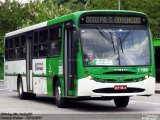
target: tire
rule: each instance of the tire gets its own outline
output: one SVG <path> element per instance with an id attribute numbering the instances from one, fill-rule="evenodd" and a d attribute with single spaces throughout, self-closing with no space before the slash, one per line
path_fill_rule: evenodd
<path id="1" fill-rule="evenodd" d="M 129 97 L 119 97 L 114 99 L 114 104 L 115 102 L 116 107 L 120 108 L 124 108 L 128 105 L 129 101 Z"/>
<path id="2" fill-rule="evenodd" d="M 61 87 L 59 80 L 57 80 L 54 91 L 55 91 L 55 100 L 57 107 L 62 108 L 66 107 L 66 106 L 68 102 L 68 100 L 64 98 L 62 98 Z"/>
<path id="3" fill-rule="evenodd" d="M 19 98 L 21 99 L 25 99 L 27 96 L 27 94 L 23 91 L 23 87 L 22 78 L 20 77 L 18 81 L 18 85 L 17 89 Z"/>
<path id="4" fill-rule="evenodd" d="M 35 95 L 37 94 L 29 93 L 24 92 L 23 88 L 23 84 L 21 76 L 18 81 L 18 90 L 17 88 L 19 98 L 23 100 L 24 99 L 33 99 L 37 96 Z"/>

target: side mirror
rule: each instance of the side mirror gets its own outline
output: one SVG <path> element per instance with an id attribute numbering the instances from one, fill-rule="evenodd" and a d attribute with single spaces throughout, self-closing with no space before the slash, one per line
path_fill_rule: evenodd
<path id="1" fill-rule="evenodd" d="M 73 29 L 75 25 L 74 26 L 73 22 L 66 22 L 65 24 L 65 28 L 69 29 Z"/>

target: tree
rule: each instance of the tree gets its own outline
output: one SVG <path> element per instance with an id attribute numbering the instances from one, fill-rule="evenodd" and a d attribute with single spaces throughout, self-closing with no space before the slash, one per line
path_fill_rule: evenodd
<path id="1" fill-rule="evenodd" d="M 52 19 L 53 19 L 60 16 L 67 14 L 71 12 L 68 8 L 62 5 L 58 6 L 58 4 L 55 4 L 55 3 L 51 1 L 46 1 L 48 2 L 37 3 L 33 2 L 29 3 L 26 4 L 26 9 L 28 9 L 28 11 L 30 14 L 29 13 L 30 17 L 27 20 L 23 25 L 23 27 L 35 24 L 46 21 Z"/>
<path id="2" fill-rule="evenodd" d="M 12 31 L 18 29 L 23 25 L 25 20 L 27 20 L 27 16 L 26 16 L 28 13 L 23 4 L 21 4 L 15 1 L 11 2 L 10 0 L 6 0 L 4 3 L 0 2 L 0 56 L 3 52 L 3 38 L 4 34 L 10 31 Z"/>

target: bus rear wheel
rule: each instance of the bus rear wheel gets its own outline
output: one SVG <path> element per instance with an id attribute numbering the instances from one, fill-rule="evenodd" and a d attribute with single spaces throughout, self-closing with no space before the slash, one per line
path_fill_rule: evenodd
<path id="1" fill-rule="evenodd" d="M 56 82 L 55 88 L 54 92 L 55 90 L 55 100 L 57 107 L 62 108 L 66 107 L 66 106 L 68 102 L 68 100 L 62 97 L 62 91 L 61 86 L 59 80 Z"/>
<path id="2" fill-rule="evenodd" d="M 129 97 L 127 96 L 128 97 L 124 96 L 126 97 L 118 97 L 114 99 L 114 104 L 115 102 L 116 107 L 123 108 L 127 106 L 129 102 Z"/>
<path id="3" fill-rule="evenodd" d="M 22 80 L 23 79 L 19 78 L 18 83 L 18 95 L 20 99 L 25 99 L 27 95 L 23 90 L 23 85 Z"/>
<path id="4" fill-rule="evenodd" d="M 23 84 L 22 79 L 23 78 L 19 77 L 18 84 L 18 88 L 17 89 L 19 98 L 22 99 L 28 99 L 26 98 L 32 99 L 36 97 L 36 94 L 30 93 L 28 93 L 24 92 L 23 88 Z"/>

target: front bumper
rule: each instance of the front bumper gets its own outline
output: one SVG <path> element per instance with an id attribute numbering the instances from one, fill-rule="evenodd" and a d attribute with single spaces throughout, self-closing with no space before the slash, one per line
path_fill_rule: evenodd
<path id="1" fill-rule="evenodd" d="M 109 96 L 107 97 L 124 96 L 129 96 L 142 95 L 147 96 L 151 95 L 155 93 L 155 79 L 154 77 L 150 77 L 144 80 L 139 82 L 125 83 L 103 83 L 97 82 L 91 79 L 87 78 L 83 78 L 78 80 L 78 92 L 77 97 L 83 97 L 87 96 L 92 97 L 105 97 Z M 127 92 L 123 91 L 121 94 L 121 92 L 117 92 L 117 94 L 115 91 L 111 92 L 107 92 L 103 93 L 97 92 L 99 93 L 94 92 L 95 90 L 100 89 L 108 89 L 106 88 L 113 89 L 114 91 L 114 86 L 116 85 L 125 85 L 129 88 L 142 89 L 144 90 L 139 92 L 137 91 L 131 92 Z"/>

